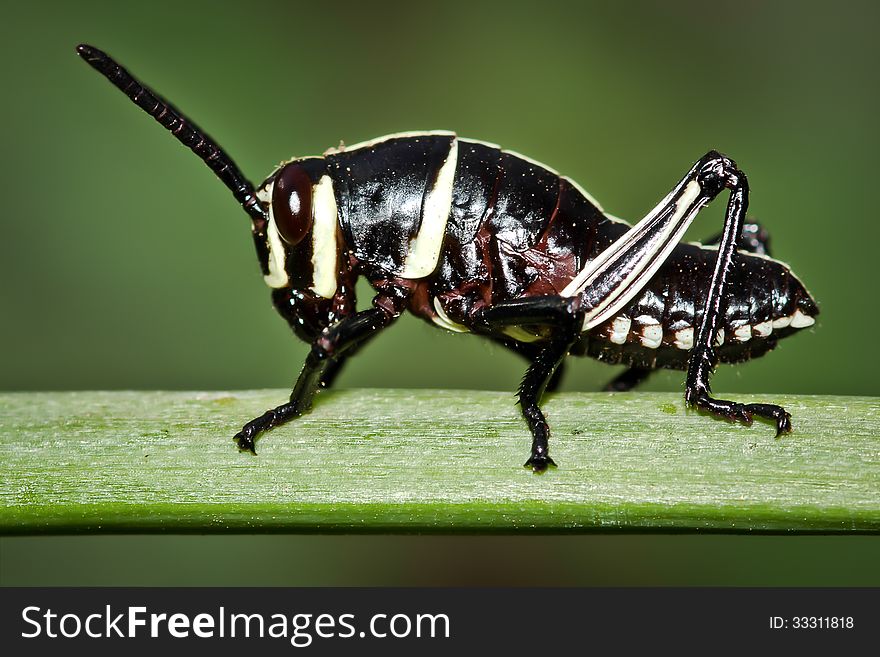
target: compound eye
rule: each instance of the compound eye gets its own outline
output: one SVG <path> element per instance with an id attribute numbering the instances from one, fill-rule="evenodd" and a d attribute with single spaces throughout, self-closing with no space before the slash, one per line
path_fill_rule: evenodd
<path id="1" fill-rule="evenodd" d="M 291 245 L 296 245 L 304 238 L 311 228 L 312 218 L 312 180 L 304 168 L 297 164 L 287 164 L 276 177 L 272 199 L 272 207 L 274 219 L 279 233 L 285 242 Z"/>

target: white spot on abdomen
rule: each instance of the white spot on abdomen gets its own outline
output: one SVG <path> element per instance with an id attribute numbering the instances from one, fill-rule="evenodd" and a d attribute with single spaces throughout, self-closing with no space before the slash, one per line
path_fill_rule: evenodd
<path id="1" fill-rule="evenodd" d="M 791 317 L 791 327 L 796 328 L 803 328 L 811 326 L 815 323 L 815 319 L 813 317 L 803 314 L 798 308 Z"/>
<path id="2" fill-rule="evenodd" d="M 793 328 L 805 328 L 811 326 L 815 323 L 815 318 L 804 314 L 800 309 L 796 309 L 791 316 L 777 318 L 771 321 L 772 329 L 778 330 L 790 326 Z"/>
<path id="3" fill-rule="evenodd" d="M 646 347 L 653 349 L 657 348 L 661 345 L 663 336 L 663 328 L 658 324 L 643 327 L 640 338 L 641 344 Z"/>
<path id="4" fill-rule="evenodd" d="M 753 325 L 752 329 L 753 333 L 759 337 L 766 337 L 771 334 L 773 329 L 771 321 L 766 321 Z"/>
<path id="5" fill-rule="evenodd" d="M 693 347 L 694 337 L 694 328 L 689 326 L 689 327 L 681 329 L 675 332 L 675 336 L 674 345 L 680 349 L 689 350 Z"/>
<path id="6" fill-rule="evenodd" d="M 648 315 L 642 315 L 635 318 L 635 322 L 641 325 L 639 337 L 641 344 L 647 348 L 656 349 L 661 345 L 663 336 L 663 329 L 659 321 L 655 318 Z"/>
<path id="7" fill-rule="evenodd" d="M 631 327 L 631 322 L 630 318 L 623 316 L 619 316 L 614 319 L 612 323 L 612 331 L 609 338 L 612 343 L 619 344 L 625 343 Z"/>
<path id="8" fill-rule="evenodd" d="M 740 342 L 745 342 L 751 339 L 752 335 L 752 327 L 747 324 L 738 327 L 733 330 L 733 338 Z"/>

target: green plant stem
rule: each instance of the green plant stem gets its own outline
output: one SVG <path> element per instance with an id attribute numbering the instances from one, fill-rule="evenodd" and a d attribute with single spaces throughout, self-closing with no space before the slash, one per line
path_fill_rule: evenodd
<path id="1" fill-rule="evenodd" d="M 313 412 L 265 435 L 257 444 L 258 456 L 238 452 L 230 439 L 243 422 L 286 399 L 285 391 L 12 393 L 0 395 L 0 534 L 104 532 L 430 532 L 585 531 L 880 532 L 880 402 L 877 398 L 764 395 L 740 399 L 781 403 L 792 413 L 795 432 L 776 440 L 771 426 L 760 421 L 748 428 L 686 410 L 680 394 L 551 394 L 543 405 L 553 430 L 550 450 L 560 467 L 538 476 L 522 467 L 531 440 L 511 394 L 479 391 L 419 390 L 347 390 L 321 394 Z"/>

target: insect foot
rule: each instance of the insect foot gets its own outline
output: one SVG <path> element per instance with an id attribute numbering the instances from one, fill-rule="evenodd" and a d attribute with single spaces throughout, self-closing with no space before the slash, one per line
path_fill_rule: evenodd
<path id="1" fill-rule="evenodd" d="M 532 455 L 523 466 L 527 468 L 531 468 L 533 472 L 540 473 L 547 470 L 548 466 L 557 467 L 557 465 L 550 456 L 545 454 L 543 455 Z"/>
<path id="2" fill-rule="evenodd" d="M 777 405 L 758 403 L 746 405 L 747 412 L 775 421 L 777 430 L 776 433 L 777 438 L 783 434 L 792 432 L 791 415 L 782 407 Z"/>
<path id="3" fill-rule="evenodd" d="M 537 428 L 531 451 L 531 455 L 528 460 L 524 463 L 524 467 L 531 468 L 534 473 L 541 473 L 546 471 L 549 466 L 556 467 L 558 466 L 549 455 L 549 451 L 547 445 L 549 437 L 549 429 L 545 426 Z"/>
<path id="4" fill-rule="evenodd" d="M 294 404 L 288 403 L 267 411 L 267 412 L 245 424 L 241 431 L 236 434 L 233 439 L 237 444 L 240 451 L 248 451 L 256 456 L 255 445 L 256 439 L 259 434 L 271 428 L 276 425 L 284 422 L 291 417 L 297 415 Z"/>
<path id="5" fill-rule="evenodd" d="M 706 395 L 701 395 L 689 401 L 689 405 L 705 410 L 717 416 L 748 425 L 752 424 L 754 415 L 775 421 L 776 426 L 776 437 L 792 432 L 791 415 L 782 407 L 777 405 L 760 403 L 745 404 L 724 400 L 714 399 Z"/>
<path id="6" fill-rule="evenodd" d="M 254 436 L 258 433 L 251 425 L 253 423 L 249 423 L 239 432 L 235 435 L 233 439 L 236 443 L 240 451 L 247 451 L 256 456 Z"/>

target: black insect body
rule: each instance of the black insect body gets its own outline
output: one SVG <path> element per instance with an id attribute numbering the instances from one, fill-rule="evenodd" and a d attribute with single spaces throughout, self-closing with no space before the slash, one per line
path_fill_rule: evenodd
<path id="1" fill-rule="evenodd" d="M 240 449 L 253 451 L 257 434 L 309 411 L 316 390 L 330 385 L 344 360 L 407 310 L 444 329 L 484 335 L 525 356 L 531 362 L 518 395 L 534 440 L 527 465 L 539 472 L 554 463 L 548 453 L 549 427 L 537 403 L 567 354 L 588 355 L 610 363 L 625 363 L 630 367 L 607 386 L 609 390 L 629 390 L 656 368 L 686 369 L 686 403 L 747 425 L 755 415 L 774 420 L 778 434 L 791 431 L 790 415 L 773 404 L 744 404 L 712 398 L 708 379 L 717 362 L 737 362 L 765 354 L 782 338 L 812 324 L 819 308 L 787 266 L 769 257 L 766 232 L 744 219 L 748 201 L 747 179 L 731 159 L 713 151 L 700 158 L 665 198 L 635 227 L 611 217 L 579 185 L 545 166 L 494 145 L 461 138 L 449 132 L 402 133 L 284 163 L 255 190 L 230 159 L 207 135 L 99 50 L 81 44 L 77 53 L 204 160 L 230 189 L 251 218 L 260 265 L 278 310 L 299 337 L 313 345 L 288 402 L 247 423 L 235 437 Z M 684 244 L 680 239 L 698 211 L 725 189 L 730 192 L 723 232 L 710 245 Z M 377 292 L 368 310 L 356 311 L 355 281 L 364 275 Z"/>

